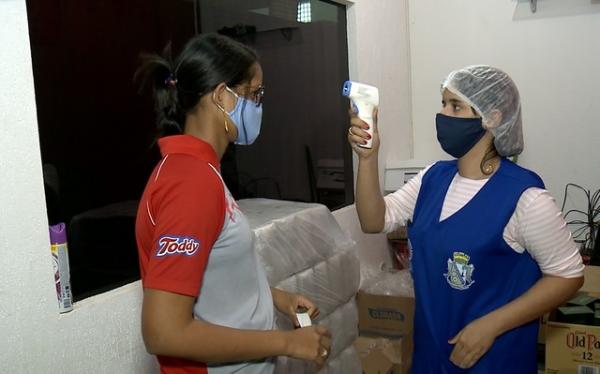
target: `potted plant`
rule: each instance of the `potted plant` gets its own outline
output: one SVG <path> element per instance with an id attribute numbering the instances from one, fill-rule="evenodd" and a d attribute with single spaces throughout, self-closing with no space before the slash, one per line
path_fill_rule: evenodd
<path id="1" fill-rule="evenodd" d="M 600 265 L 600 243 L 598 243 L 600 220 L 600 189 L 593 192 L 573 183 L 568 183 L 565 188 L 564 196 L 561 209 L 564 213 L 565 206 L 570 188 L 574 188 L 584 194 L 587 205 L 585 209 L 570 209 L 563 214 L 567 225 L 574 227 L 571 230 L 575 241 L 581 245 L 581 254 L 586 264 L 596 265 Z"/>

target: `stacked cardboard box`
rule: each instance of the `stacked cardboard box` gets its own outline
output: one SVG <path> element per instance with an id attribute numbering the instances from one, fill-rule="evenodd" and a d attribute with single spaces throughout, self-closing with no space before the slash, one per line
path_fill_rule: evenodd
<path id="1" fill-rule="evenodd" d="M 389 338 L 379 337 L 359 336 L 355 342 L 355 347 L 361 359 L 363 373 L 368 374 L 402 374 L 407 372 L 403 369 L 402 346 L 402 338 Z"/>
<path id="2" fill-rule="evenodd" d="M 363 291 L 359 291 L 357 298 L 359 321 L 359 337 L 356 342 L 355 346 L 361 359 L 364 374 L 404 374 L 409 372 L 412 353 L 412 341 L 414 310 L 414 298 L 406 296 L 380 295 Z"/>
<path id="3" fill-rule="evenodd" d="M 546 374 L 600 374 L 600 304 L 596 298 L 600 298 L 600 267 L 592 266 L 587 266 L 585 272 L 585 284 L 577 295 L 568 303 L 550 314 L 545 331 L 546 339 Z"/>

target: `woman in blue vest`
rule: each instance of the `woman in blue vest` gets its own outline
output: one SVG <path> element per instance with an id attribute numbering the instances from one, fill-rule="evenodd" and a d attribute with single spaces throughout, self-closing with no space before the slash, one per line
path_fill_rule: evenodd
<path id="1" fill-rule="evenodd" d="M 455 159 L 448 161 L 440 161 L 426 168 L 399 190 L 384 197 L 380 191 L 378 172 L 378 132 L 375 124 L 372 149 L 360 148 L 370 136 L 363 130 L 369 127 L 352 112 L 348 138 L 359 159 L 356 193 L 356 205 L 362 229 L 366 232 L 389 232 L 402 225 L 408 226 L 416 304 L 412 372 L 420 374 L 461 373 L 536 373 L 537 318 L 566 300 L 583 284 L 583 267 L 579 253 L 559 209 L 538 175 L 512 162 L 507 158 L 522 153 L 523 143 L 520 98 L 515 84 L 505 72 L 489 66 L 470 66 L 450 73 L 442 85 L 442 107 L 436 118 L 437 137 L 443 150 Z"/>

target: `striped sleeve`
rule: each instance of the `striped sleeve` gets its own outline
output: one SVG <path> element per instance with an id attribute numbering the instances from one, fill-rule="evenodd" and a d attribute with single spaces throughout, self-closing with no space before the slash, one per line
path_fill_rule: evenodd
<path id="1" fill-rule="evenodd" d="M 564 219 L 561 211 L 548 191 L 538 188 L 530 188 L 523 193 L 517 204 L 515 212 L 511 218 L 504 232 L 504 237 L 508 244 L 517 251 L 521 252 L 526 249 L 538 264 L 542 272 L 547 275 L 557 276 L 567 278 L 573 278 L 583 276 L 584 267 L 579 250 L 573 239 Z"/>
<path id="2" fill-rule="evenodd" d="M 384 197 L 385 207 L 385 220 L 383 232 L 388 233 L 397 229 L 401 226 L 405 226 L 408 220 L 411 220 L 413 215 L 423 176 L 432 165 L 429 165 L 418 173 L 416 176 L 411 179 L 400 189 Z"/>

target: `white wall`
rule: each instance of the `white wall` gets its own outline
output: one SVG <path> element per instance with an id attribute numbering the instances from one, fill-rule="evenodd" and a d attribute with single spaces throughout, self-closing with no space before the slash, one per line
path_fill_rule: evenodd
<path id="1" fill-rule="evenodd" d="M 403 160 L 412 158 L 413 131 L 411 121 L 409 41 L 407 0 L 358 0 L 347 9 L 349 67 L 350 79 L 374 85 L 379 88 L 380 98 L 379 126 L 382 142 L 379 158 L 381 186 L 383 186 L 383 170 L 386 164 L 393 160 Z"/>
<path id="2" fill-rule="evenodd" d="M 439 88 L 442 79 L 453 69 L 472 64 L 490 64 L 501 68 L 511 75 L 520 89 L 523 108 L 525 151 L 519 159 L 519 163 L 536 171 L 541 175 L 550 191 L 560 203 L 565 184 L 571 181 L 596 190 L 600 185 L 600 174 L 597 167 L 600 154 L 600 118 L 597 110 L 600 94 L 598 87 L 600 80 L 600 14 L 594 12 L 573 16 L 558 16 L 552 9 L 557 4 L 561 6 L 559 14 L 568 14 L 569 2 L 545 0 L 538 2 L 538 13 L 531 19 L 512 20 L 517 3 L 513 1 L 474 0 L 452 1 L 424 0 L 409 0 L 411 61 L 415 158 L 432 159 L 444 156 L 435 137 L 434 116 L 440 106 Z M 519 8 L 519 18 L 523 18 L 523 9 Z M 573 7 L 579 7 L 580 2 L 573 2 Z M 527 3 L 518 6 L 529 8 Z"/>
<path id="3" fill-rule="evenodd" d="M 356 210 L 355 205 L 351 205 L 334 211 L 333 214 L 339 224 L 351 237 L 356 243 L 358 250 L 358 257 L 361 264 L 361 274 L 372 274 L 373 270 L 381 268 L 382 263 L 390 267 L 392 266 L 392 257 L 387 238 L 385 234 L 364 234 L 361 229 Z"/>
<path id="4" fill-rule="evenodd" d="M 0 368 L 3 373 L 149 373 L 157 370 L 154 360 L 146 354 L 141 341 L 139 325 L 140 286 L 136 283 L 80 303 L 75 310 L 67 314 L 59 315 L 55 292 L 44 197 L 38 132 L 25 0 L 1 0 L 0 5 L 0 43 L 2 50 L 0 61 L 0 124 L 2 131 L 0 138 L 0 207 L 0 240 L 2 279 L 0 286 Z"/>
<path id="5" fill-rule="evenodd" d="M 46 217 L 32 70 L 25 0 L 0 0 L 0 43 L 3 47 L 0 62 L 0 124 L 2 131 L 0 138 L 0 177 L 4 182 L 0 184 L 0 267 L 3 273 L 0 289 L 0 366 L 2 372 L 67 374 L 76 373 L 157 373 L 155 360 L 145 352 L 140 333 L 140 314 L 141 288 L 139 282 L 76 303 L 74 311 L 59 315 L 55 291 Z M 349 42 L 370 50 L 361 53 L 353 69 L 354 79 L 366 79 L 381 86 L 390 98 L 396 90 L 386 79 L 397 79 L 378 72 L 377 66 L 369 64 L 375 48 L 367 46 L 375 19 L 361 16 L 350 25 L 352 36 Z M 353 206 L 334 213 L 340 223 L 362 247 L 360 254 L 363 261 L 377 263 L 389 260 L 383 235 L 363 235 L 360 231 Z M 379 36 L 385 37 L 384 28 L 377 25 Z M 361 43 L 354 43 L 353 38 L 359 39 Z M 362 12 L 369 13 L 369 9 L 363 8 Z"/>

